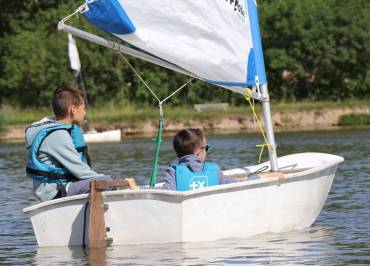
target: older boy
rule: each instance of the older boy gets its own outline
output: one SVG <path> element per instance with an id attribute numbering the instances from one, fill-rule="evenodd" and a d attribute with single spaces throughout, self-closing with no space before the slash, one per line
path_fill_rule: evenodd
<path id="1" fill-rule="evenodd" d="M 91 169 L 86 145 L 85 145 L 82 132 L 78 125 L 83 122 L 86 114 L 84 95 L 79 90 L 63 86 L 57 88 L 54 92 L 52 98 L 52 106 L 55 116 L 46 118 L 32 124 L 26 130 L 26 146 L 28 154 L 27 168 L 26 169 L 27 175 L 33 179 L 34 195 L 42 201 L 50 200 L 56 198 L 90 192 L 90 182 L 92 179 L 97 180 L 112 180 L 113 177 L 97 173 Z M 135 182 L 131 178 L 128 182 Z"/>
<path id="2" fill-rule="evenodd" d="M 206 155 L 209 148 L 209 146 L 206 142 L 204 132 L 200 129 L 188 128 L 178 131 L 173 140 L 173 146 L 178 158 L 178 163 L 168 168 L 166 172 L 166 175 L 163 179 L 164 183 L 161 188 L 163 189 L 183 191 L 200 189 L 211 186 L 235 182 L 237 181 L 227 176 L 223 175 L 220 169 L 216 163 L 211 163 L 205 162 Z"/>

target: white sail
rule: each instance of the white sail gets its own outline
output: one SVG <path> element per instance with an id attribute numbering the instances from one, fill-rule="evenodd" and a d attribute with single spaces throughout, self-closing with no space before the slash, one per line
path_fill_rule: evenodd
<path id="1" fill-rule="evenodd" d="M 158 1 L 152 0 L 94 0 L 88 2 L 86 10 L 83 14 L 89 21 L 99 28 L 114 35 L 136 47 L 161 59 L 180 67 L 200 78 L 223 87 L 243 87 L 256 85 L 256 79 L 259 84 L 265 84 L 266 80 L 259 31 L 258 19 L 255 0 L 240 1 L 234 0 L 162 0 Z"/>
<path id="2" fill-rule="evenodd" d="M 68 56 L 69 54 L 70 65 L 71 69 L 79 73 L 81 69 L 81 67 L 78 50 L 74 39 L 73 38 L 72 34 L 68 34 Z"/>

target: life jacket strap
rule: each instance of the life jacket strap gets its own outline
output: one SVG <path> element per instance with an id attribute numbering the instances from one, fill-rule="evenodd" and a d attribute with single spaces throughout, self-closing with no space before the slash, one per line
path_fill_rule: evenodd
<path id="1" fill-rule="evenodd" d="M 77 181 L 78 179 L 71 174 L 62 174 L 51 172 L 44 171 L 40 170 L 37 170 L 27 167 L 26 166 L 26 170 L 27 174 L 36 176 L 47 177 L 48 179 L 56 182 L 57 181 L 65 180 L 69 182 L 70 181 Z M 37 179 L 36 177 L 35 179 Z"/>
<path id="2" fill-rule="evenodd" d="M 91 160 L 88 152 L 88 148 L 86 145 L 81 147 L 76 148 L 76 151 L 79 153 L 83 153 L 84 156 L 89 167 L 91 167 Z"/>
<path id="3" fill-rule="evenodd" d="M 87 153 L 88 151 L 88 150 L 87 146 L 84 146 L 76 148 L 77 152 L 79 152 L 79 153 L 83 152 Z"/>

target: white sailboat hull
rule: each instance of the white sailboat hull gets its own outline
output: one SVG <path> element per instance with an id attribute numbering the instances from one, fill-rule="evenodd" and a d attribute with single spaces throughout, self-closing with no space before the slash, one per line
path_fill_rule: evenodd
<path id="1" fill-rule="evenodd" d="M 199 241 L 209 241 L 226 238 L 242 238 L 269 232 L 279 233 L 294 230 L 300 230 L 310 226 L 318 216 L 327 198 L 338 164 L 343 161 L 342 157 L 328 154 L 316 153 L 302 153 L 282 157 L 277 160 L 281 169 L 290 171 L 282 181 L 272 177 L 217 186 L 198 191 L 183 192 L 143 189 L 138 191 L 122 190 L 104 192 L 104 201 L 109 206 L 105 213 L 106 226 L 110 228 L 106 235 L 112 239 L 112 245 L 143 243 L 186 242 Z M 83 245 L 84 228 L 87 237 L 88 211 L 84 222 L 85 205 L 88 200 L 88 195 L 78 195 L 41 203 L 24 209 L 31 219 L 37 240 L 39 246 L 62 246 Z M 239 174 L 249 170 L 253 171 L 270 163 L 265 163 L 260 165 L 224 171 L 225 174 Z"/>
<path id="2" fill-rule="evenodd" d="M 120 142 L 121 140 L 121 130 L 117 129 L 119 130 L 112 130 L 100 132 L 96 132 L 86 133 L 84 135 L 84 139 L 86 143 L 108 142 Z"/>

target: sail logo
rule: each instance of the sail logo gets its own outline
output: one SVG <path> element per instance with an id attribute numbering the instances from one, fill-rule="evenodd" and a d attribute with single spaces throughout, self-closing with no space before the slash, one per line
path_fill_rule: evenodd
<path id="1" fill-rule="evenodd" d="M 227 2 L 233 10 L 233 11 L 237 13 L 240 18 L 244 19 L 246 18 L 247 11 L 246 10 L 245 1 L 243 0 L 226 0 L 226 4 Z"/>

